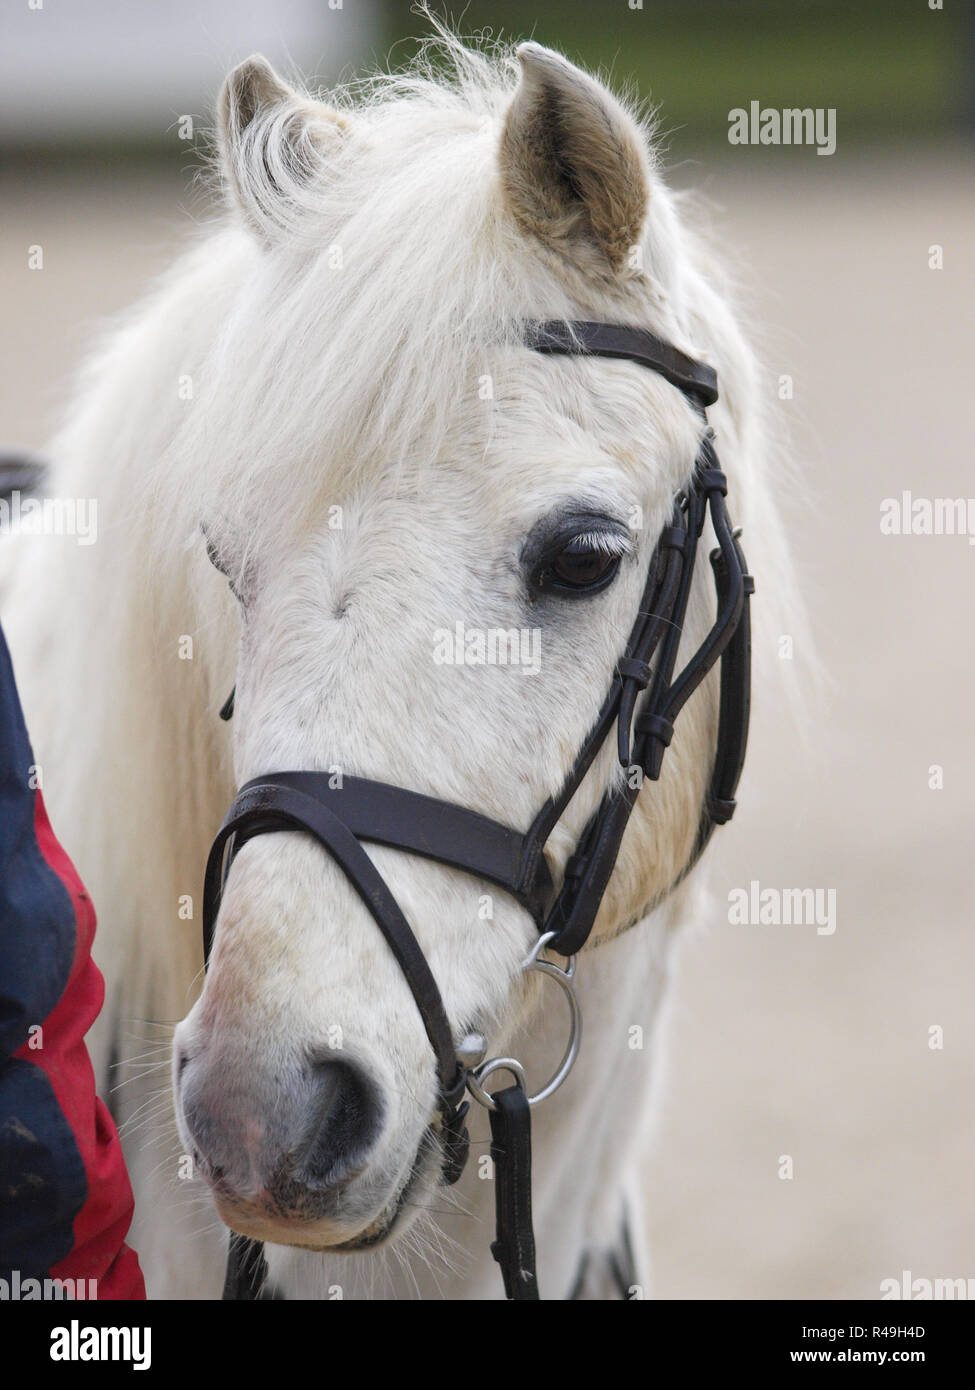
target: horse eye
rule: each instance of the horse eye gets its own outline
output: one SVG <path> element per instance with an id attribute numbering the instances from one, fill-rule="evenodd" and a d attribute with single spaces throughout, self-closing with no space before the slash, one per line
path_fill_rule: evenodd
<path id="1" fill-rule="evenodd" d="M 576 537 L 560 549 L 540 570 L 536 579 L 537 587 L 544 590 L 581 594 L 596 592 L 608 586 L 615 578 L 622 556 L 594 543 L 586 537 Z"/>

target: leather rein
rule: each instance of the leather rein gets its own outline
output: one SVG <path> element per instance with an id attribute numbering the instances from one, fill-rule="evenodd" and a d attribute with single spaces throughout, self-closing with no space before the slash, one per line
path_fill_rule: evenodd
<path id="1" fill-rule="evenodd" d="M 268 832 L 297 831 L 311 835 L 338 864 L 381 930 L 412 991 L 436 1061 L 442 1178 L 447 1186 L 459 1180 L 468 1158 L 467 1092 L 489 1109 L 496 1177 L 497 1238 L 492 1246 L 509 1300 L 539 1299 L 531 1211 L 530 1110 L 563 1083 L 578 1052 L 582 1022 L 573 985 L 575 958 L 590 935 L 644 778 L 657 781 L 677 715 L 717 661 L 721 662 L 718 734 L 712 771 L 692 855 L 673 884 L 641 913 L 644 917 L 690 872 L 717 826 L 731 819 L 746 749 L 750 699 L 749 597 L 755 588 L 726 508 L 727 481 L 715 453 L 713 432 L 706 427 L 689 480 L 676 496 L 670 522 L 656 542 L 636 619 L 599 714 L 559 794 L 546 802 L 527 831 L 520 832 L 466 808 L 381 782 L 344 775 L 337 786 L 331 774 L 313 771 L 273 771 L 241 786 L 212 844 L 205 872 L 203 915 L 204 958 L 208 964 L 222 892 L 236 854 L 249 839 Z M 524 966 L 554 978 L 570 1002 L 571 1038 L 557 1072 L 541 1090 L 530 1096 L 523 1068 L 515 1058 L 484 1059 L 484 1047 L 456 1043 L 435 979 L 401 908 L 361 842 L 394 847 L 461 870 L 502 888 L 526 908 L 540 935 Z M 718 399 L 716 373 L 645 330 L 588 321 L 530 323 L 525 344 L 538 353 L 605 357 L 630 361 L 652 370 L 681 391 L 706 424 L 706 408 Z M 545 844 L 615 725 L 618 761 L 629 775 L 608 791 L 587 824 L 557 887 L 544 854 Z M 709 556 L 718 600 L 715 622 L 697 650 L 678 675 L 674 675 L 698 546 L 709 511 L 717 545 Z M 235 1234 L 231 1239 L 224 1299 L 261 1298 L 268 1272 L 261 1243 Z M 515 1083 L 491 1094 L 484 1087 L 489 1074 L 506 1071 Z M 543 956 L 543 951 L 567 958 L 564 969 Z M 233 692 L 220 714 L 232 717 Z"/>

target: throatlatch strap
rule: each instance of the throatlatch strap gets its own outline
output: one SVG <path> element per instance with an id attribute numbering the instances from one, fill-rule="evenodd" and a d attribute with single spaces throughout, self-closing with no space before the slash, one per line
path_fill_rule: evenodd
<path id="1" fill-rule="evenodd" d="M 501 1270 L 506 1298 L 518 1301 L 539 1300 L 531 1198 L 531 1112 L 527 1097 L 521 1086 L 517 1084 L 492 1094 L 496 1108 L 490 1111 L 491 1155 L 495 1167 L 496 1235 L 491 1251 Z"/>

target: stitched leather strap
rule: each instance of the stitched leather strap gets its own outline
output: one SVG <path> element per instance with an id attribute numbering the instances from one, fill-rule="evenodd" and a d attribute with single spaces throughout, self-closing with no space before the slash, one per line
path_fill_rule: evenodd
<path id="1" fill-rule="evenodd" d="M 730 820 L 736 808 L 735 794 L 745 760 L 750 711 L 751 634 L 749 600 L 754 590 L 754 579 L 744 573 L 744 593 L 741 613 L 733 635 L 721 657 L 721 676 L 719 726 L 714 765 L 694 860 L 700 855 L 715 827 Z M 711 562 L 716 574 L 719 591 L 727 584 L 725 555 L 721 549 L 711 554 Z M 737 543 L 733 538 L 743 570 L 744 561 Z"/>
<path id="2" fill-rule="evenodd" d="M 245 837 L 261 833 L 301 830 L 311 833 L 338 863 L 384 935 L 412 991 L 436 1060 L 443 1094 L 456 1091 L 460 1073 L 460 1091 L 463 1095 L 463 1076 L 456 1057 L 451 1030 L 435 980 L 420 947 L 390 889 L 348 826 L 317 798 L 275 781 L 264 783 L 258 780 L 239 792 L 211 848 L 205 878 L 203 917 L 205 958 L 209 957 L 223 871 L 224 848 L 231 836 L 244 831 Z"/>
<path id="3" fill-rule="evenodd" d="M 754 586 L 731 527 L 724 500 L 726 487 L 709 434 L 703 443 L 694 479 L 671 532 L 686 538 L 665 550 L 665 577 L 648 604 L 640 605 L 648 624 L 655 621 L 666 626 L 645 700 L 634 722 L 632 745 L 629 728 L 643 676 L 642 666 L 659 640 L 659 631 L 650 643 L 648 628 L 633 630 L 624 660 L 618 664 L 623 687 L 615 686 L 597 725 L 600 744 L 618 702 L 617 725 L 620 763 L 627 768 L 636 764 L 651 781 L 658 778 L 677 714 L 719 659 L 721 663 L 721 697 L 718 735 L 713 768 L 691 857 L 661 899 L 686 877 L 706 846 L 715 825 L 729 819 L 734 810 L 734 793 L 743 766 L 749 718 L 749 651 L 748 600 Z M 556 933 L 549 947 L 567 956 L 577 953 L 588 939 L 615 866 L 622 840 L 640 789 L 639 782 L 629 781 L 606 796 L 586 826 L 543 930 Z M 690 542 L 701 534 L 708 507 L 719 544 L 711 559 L 718 599 L 717 617 L 707 637 L 677 677 L 674 673 L 693 576 L 695 548 Z M 584 754 L 553 807 L 561 816 L 595 754 L 588 741 Z M 553 824 L 551 817 L 541 817 L 536 832 L 547 837 Z"/>
<path id="4" fill-rule="evenodd" d="M 466 808 L 390 784 L 344 775 L 339 779 L 332 774 L 308 771 L 284 771 L 244 784 L 237 796 L 270 780 L 277 786 L 294 788 L 330 808 L 356 838 L 401 850 L 453 866 L 500 886 L 519 899 L 540 927 L 555 895 L 550 872 L 544 857 L 527 853 L 526 836 L 501 823 Z"/>
<path id="5" fill-rule="evenodd" d="M 531 1184 L 531 1111 L 524 1090 L 517 1084 L 492 1094 L 497 1109 L 490 1110 L 491 1156 L 495 1166 L 496 1238 L 491 1247 L 492 1255 L 500 1266 L 506 1297 L 518 1301 L 534 1301 L 539 1299 L 532 1217 Z"/>

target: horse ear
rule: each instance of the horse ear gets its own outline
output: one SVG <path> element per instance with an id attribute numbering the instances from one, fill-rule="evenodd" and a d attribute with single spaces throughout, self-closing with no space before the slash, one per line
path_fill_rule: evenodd
<path id="1" fill-rule="evenodd" d="M 648 155 L 639 127 L 605 88 L 557 54 L 537 44 L 525 42 L 515 51 L 521 65 L 521 79 L 507 115 L 500 150 L 502 184 L 508 205 L 522 227 L 588 270 L 608 266 L 614 274 L 621 269 L 631 248 L 639 239 L 647 208 L 650 179 Z"/>
<path id="2" fill-rule="evenodd" d="M 347 117 L 287 85 L 262 55 L 253 55 L 234 69 L 225 80 L 218 103 L 218 137 L 223 172 L 236 203 L 248 224 L 268 245 L 275 240 L 275 234 L 292 225 L 307 200 L 307 190 L 326 165 L 329 156 L 337 153 L 350 130 Z"/>

